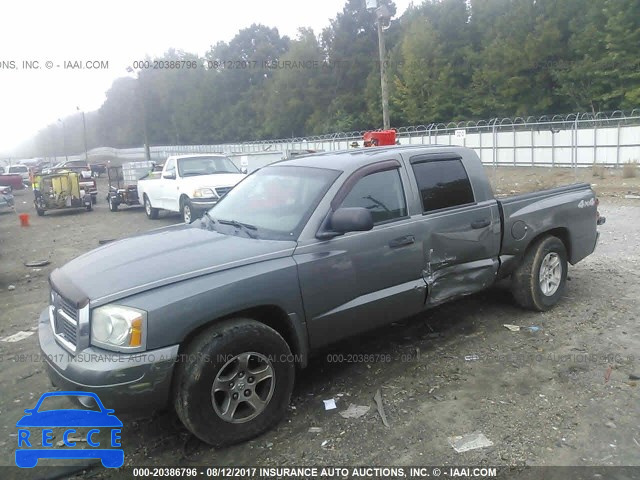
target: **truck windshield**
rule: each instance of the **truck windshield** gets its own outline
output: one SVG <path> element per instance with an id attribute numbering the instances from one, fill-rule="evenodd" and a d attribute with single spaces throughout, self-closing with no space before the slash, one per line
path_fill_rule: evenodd
<path id="1" fill-rule="evenodd" d="M 276 240 L 295 240 L 298 236 L 316 206 L 339 175 L 339 171 L 319 168 L 288 166 L 271 166 L 258 170 L 241 182 L 223 197 L 221 201 L 208 212 L 211 219 L 225 221 L 220 231 L 224 232 L 228 231 L 230 221 L 255 227 L 256 238 Z"/>
<path id="2" fill-rule="evenodd" d="M 227 173 L 232 173 L 236 174 L 240 172 L 230 159 L 226 157 L 215 156 L 213 157 L 199 157 L 183 158 L 178 160 L 178 170 L 181 177 L 204 175 Z"/>

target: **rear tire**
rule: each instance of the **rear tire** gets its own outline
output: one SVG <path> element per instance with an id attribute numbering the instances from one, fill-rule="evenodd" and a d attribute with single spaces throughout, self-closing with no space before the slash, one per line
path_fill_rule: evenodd
<path id="1" fill-rule="evenodd" d="M 568 269 L 567 254 L 564 244 L 559 238 L 549 235 L 538 240 L 529 247 L 521 263 L 512 276 L 512 293 L 516 301 L 521 307 L 537 311 L 546 311 L 556 305 L 564 293 Z"/>
<path id="2" fill-rule="evenodd" d="M 155 208 L 152 207 L 150 201 L 145 193 L 144 198 L 144 202 L 145 212 L 148 218 L 151 219 L 158 219 L 159 209 Z"/>
<path id="3" fill-rule="evenodd" d="M 111 212 L 117 212 L 118 210 L 118 203 L 114 202 L 113 197 L 109 196 L 108 199 L 109 208 Z"/>
<path id="4" fill-rule="evenodd" d="M 92 204 L 90 203 L 86 205 L 86 211 L 92 211 Z"/>
<path id="5" fill-rule="evenodd" d="M 215 447 L 222 447 L 250 439 L 274 427 L 284 416 L 289 404 L 295 377 L 295 367 L 289 346 L 283 338 L 273 329 L 252 319 L 238 318 L 217 324 L 204 331 L 189 344 L 177 369 L 174 386 L 174 405 L 177 415 L 188 430 L 201 440 Z"/>

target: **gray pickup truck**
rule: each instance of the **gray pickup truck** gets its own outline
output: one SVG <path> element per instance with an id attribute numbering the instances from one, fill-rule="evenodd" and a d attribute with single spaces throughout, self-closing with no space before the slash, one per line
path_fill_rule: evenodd
<path id="1" fill-rule="evenodd" d="M 39 320 L 39 341 L 53 383 L 63 389 L 96 392 L 105 404 L 117 411 L 174 407 L 183 424 L 202 440 L 218 447 L 246 440 L 274 426 L 286 413 L 297 369 L 305 367 L 310 355 L 333 342 L 422 312 L 430 307 L 487 288 L 500 279 L 510 277 L 514 298 L 521 306 L 543 312 L 558 303 L 565 288 L 568 263 L 575 264 L 593 252 L 598 239 L 597 224 L 602 224 L 594 192 L 586 183 L 496 200 L 479 159 L 471 149 L 442 146 L 410 147 L 385 147 L 312 155 L 275 163 L 250 174 L 195 224 L 170 226 L 103 246 L 72 261 L 50 274 L 51 304 Z M 91 407 L 90 396 L 80 401 Z"/>

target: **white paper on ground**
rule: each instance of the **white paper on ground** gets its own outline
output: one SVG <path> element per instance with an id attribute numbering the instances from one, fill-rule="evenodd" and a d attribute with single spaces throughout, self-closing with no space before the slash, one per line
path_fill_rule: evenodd
<path id="1" fill-rule="evenodd" d="M 477 432 L 469 435 L 449 437 L 449 443 L 457 453 L 462 453 L 471 450 L 492 446 L 493 444 L 484 434 Z"/>
<path id="2" fill-rule="evenodd" d="M 329 410 L 336 409 L 337 407 L 335 401 L 335 399 L 331 398 L 333 399 L 323 400 L 325 408 L 325 410 Z"/>
<path id="3" fill-rule="evenodd" d="M 12 343 L 20 341 L 34 334 L 34 332 L 32 331 L 21 331 L 14 334 L 4 338 L 0 339 L 0 341 L 10 343 Z"/>

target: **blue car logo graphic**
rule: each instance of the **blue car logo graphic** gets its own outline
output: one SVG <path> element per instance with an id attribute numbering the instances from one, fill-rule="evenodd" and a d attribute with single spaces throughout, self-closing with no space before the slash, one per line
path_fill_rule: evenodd
<path id="1" fill-rule="evenodd" d="M 104 467 L 111 468 L 117 468 L 122 466 L 124 462 L 124 453 L 121 447 L 120 436 L 123 423 L 113 414 L 114 410 L 105 408 L 96 394 L 89 392 L 65 391 L 63 392 L 52 392 L 43 394 L 34 408 L 25 410 L 26 415 L 17 422 L 18 432 L 18 448 L 15 453 L 15 461 L 17 466 L 23 468 L 32 468 L 36 466 L 39 459 L 100 459 Z M 100 411 L 77 409 L 63 409 L 44 411 L 38 411 L 45 399 L 58 396 L 92 397 Z M 86 444 L 91 448 L 76 448 L 76 441 L 70 440 L 70 435 L 77 433 L 75 428 L 91 428 L 86 435 Z M 65 428 L 62 438 L 65 448 L 54 448 L 52 428 Z M 101 428 L 110 429 L 109 445 L 101 445 L 97 438 Z M 42 428 L 41 436 L 28 429 L 33 427 Z"/>

